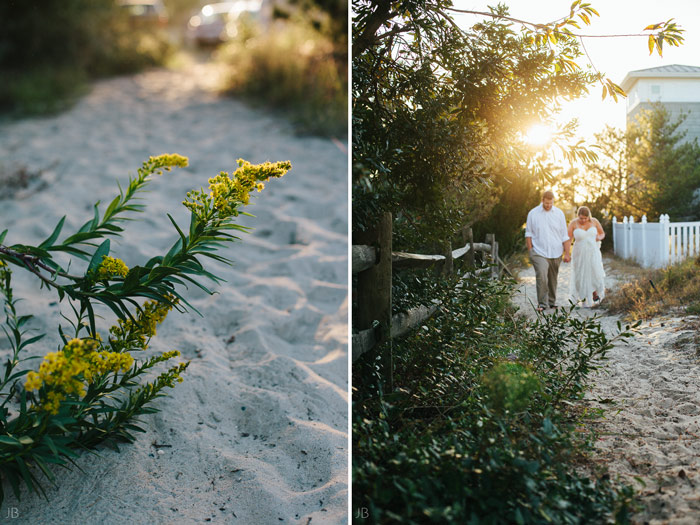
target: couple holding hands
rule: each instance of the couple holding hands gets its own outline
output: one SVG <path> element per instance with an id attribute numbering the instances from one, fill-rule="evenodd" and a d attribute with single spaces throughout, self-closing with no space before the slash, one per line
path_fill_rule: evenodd
<path id="1" fill-rule="evenodd" d="M 605 234 L 598 220 L 592 217 L 589 209 L 583 206 L 578 209 L 577 217 L 567 225 L 564 213 L 553 205 L 555 195 L 550 191 L 544 191 L 542 198 L 542 203 L 528 212 L 525 237 L 530 258 L 536 274 L 537 310 L 542 311 L 548 308 L 556 308 L 556 297 L 558 272 L 561 261 L 572 262 L 572 274 L 570 286 L 571 301 L 576 304 L 583 302 L 585 307 L 591 307 L 603 299 L 605 294 L 604 280 L 605 276 L 599 242 L 604 238 Z"/>

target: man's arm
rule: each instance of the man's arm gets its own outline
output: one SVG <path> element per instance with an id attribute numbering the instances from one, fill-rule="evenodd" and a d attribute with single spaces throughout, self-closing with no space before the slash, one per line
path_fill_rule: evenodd
<path id="1" fill-rule="evenodd" d="M 570 249 L 571 245 L 571 241 L 572 240 L 568 239 L 563 243 L 563 261 L 567 263 L 571 261 Z"/>
<path id="2" fill-rule="evenodd" d="M 526 225 L 526 230 L 525 235 L 526 245 L 529 253 L 532 251 L 532 236 L 533 234 L 531 212 L 527 214 Z"/>
<path id="3" fill-rule="evenodd" d="M 567 227 L 566 220 L 563 212 L 559 210 L 561 221 L 561 226 L 563 250 L 563 261 L 568 263 L 571 259 L 570 251 L 571 245 L 571 236 L 573 232 L 573 228 L 571 226 Z M 571 232 L 569 231 L 571 228 Z"/>

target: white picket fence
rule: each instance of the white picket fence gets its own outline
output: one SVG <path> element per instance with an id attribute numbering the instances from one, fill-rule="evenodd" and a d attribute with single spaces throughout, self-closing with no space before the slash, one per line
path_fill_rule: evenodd
<path id="1" fill-rule="evenodd" d="M 700 255 L 700 222 L 689 222 L 671 223 L 668 214 L 663 214 L 658 223 L 647 222 L 646 214 L 639 222 L 634 222 L 634 217 L 624 217 L 621 223 L 613 216 L 613 231 L 614 253 L 622 258 L 633 259 L 644 267 L 658 268 L 679 262 L 689 256 Z"/>

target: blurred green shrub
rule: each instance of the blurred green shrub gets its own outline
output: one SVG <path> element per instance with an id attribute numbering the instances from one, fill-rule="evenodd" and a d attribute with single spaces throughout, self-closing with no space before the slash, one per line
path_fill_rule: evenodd
<path id="1" fill-rule="evenodd" d="M 509 412 L 514 414 L 527 409 L 534 394 L 540 390 L 539 380 L 526 363 L 504 361 L 497 364 L 486 373 L 483 379 L 483 384 L 487 392 L 487 396 L 490 407 L 500 415 Z"/>
<path id="2" fill-rule="evenodd" d="M 230 65 L 233 70 L 226 83 L 225 90 L 261 103 L 288 111 L 292 119 L 303 132 L 324 135 L 345 135 L 347 131 L 348 100 L 347 95 L 347 64 L 330 38 L 299 22 L 277 21 L 274 28 L 266 31 L 252 31 L 248 28 L 241 32 L 247 37 L 234 39 L 219 50 L 219 59 Z"/>
<path id="3" fill-rule="evenodd" d="M 160 64 L 172 53 L 173 49 L 163 28 L 137 25 L 124 9 L 120 8 L 114 0 L 46 0 L 40 3 L 11 0 L 0 3 L 0 78 L 0 109 L 24 113 L 43 113 L 61 109 L 81 92 L 89 78 L 135 71 L 148 66 Z"/>

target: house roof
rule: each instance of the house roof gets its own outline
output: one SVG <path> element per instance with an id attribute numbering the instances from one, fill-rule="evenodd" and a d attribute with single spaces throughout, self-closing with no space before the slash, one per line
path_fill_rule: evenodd
<path id="1" fill-rule="evenodd" d="M 629 91 L 639 79 L 644 78 L 696 78 L 700 79 L 700 67 L 696 66 L 674 64 L 670 65 L 657 67 L 632 71 L 627 74 L 621 84 L 621 86 L 625 91 Z"/>

